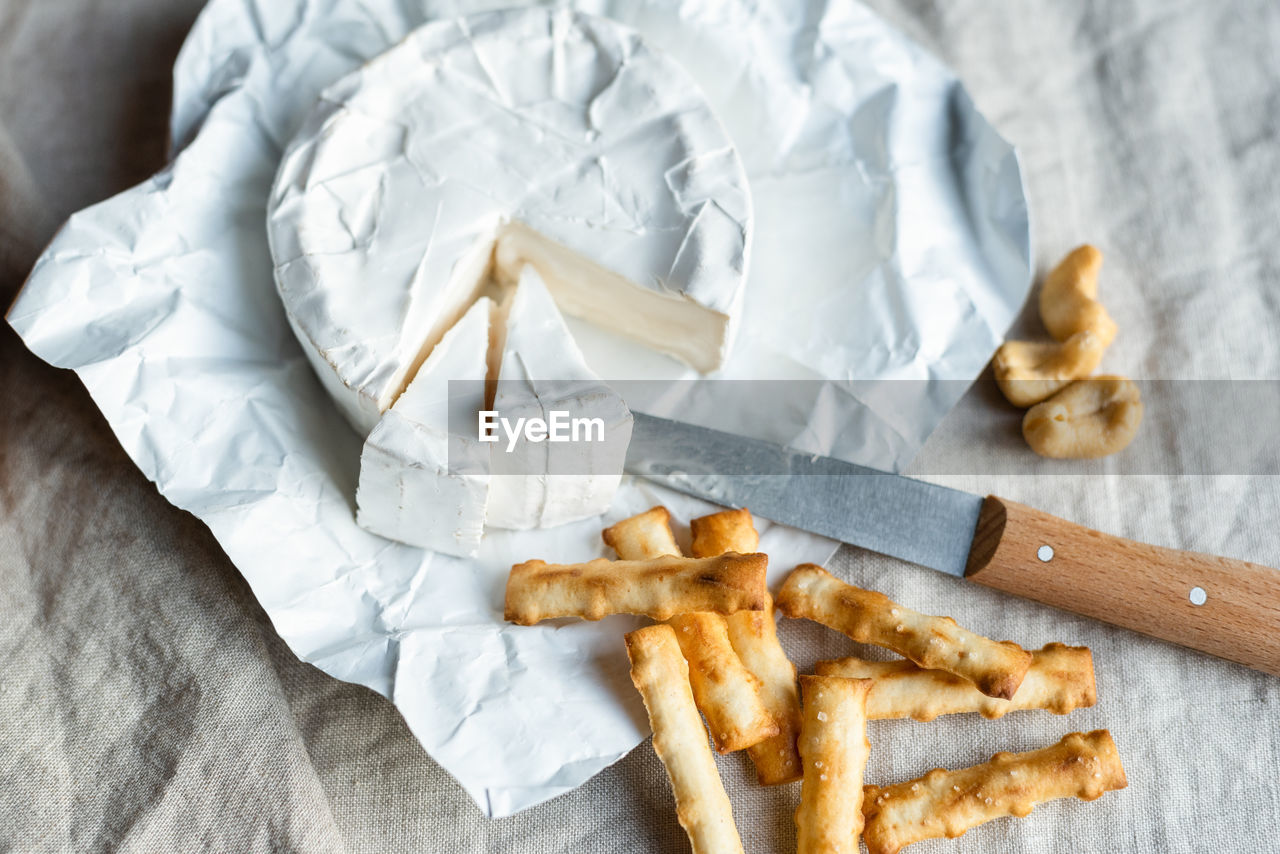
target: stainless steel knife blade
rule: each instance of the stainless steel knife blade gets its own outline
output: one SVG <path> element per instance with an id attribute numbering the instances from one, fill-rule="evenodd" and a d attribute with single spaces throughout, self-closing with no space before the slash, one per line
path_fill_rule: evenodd
<path id="1" fill-rule="evenodd" d="M 963 578 L 983 500 L 980 496 L 758 440 L 636 412 L 625 470 L 691 495 L 731 507 L 747 506 L 761 517 L 939 570 Z"/>

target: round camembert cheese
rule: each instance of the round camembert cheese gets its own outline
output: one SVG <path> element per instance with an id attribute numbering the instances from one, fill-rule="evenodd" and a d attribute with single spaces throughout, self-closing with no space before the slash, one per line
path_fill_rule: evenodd
<path id="1" fill-rule="evenodd" d="M 326 388 L 356 429 L 366 436 L 401 394 L 433 349 L 491 279 L 514 284 L 526 263 L 535 267 L 562 311 L 670 354 L 705 373 L 720 366 L 728 354 L 747 270 L 752 208 L 743 167 L 724 129 L 685 70 L 618 23 L 562 9 L 504 10 L 430 24 L 326 91 L 284 156 L 269 203 L 268 229 L 278 288 L 290 323 Z"/>

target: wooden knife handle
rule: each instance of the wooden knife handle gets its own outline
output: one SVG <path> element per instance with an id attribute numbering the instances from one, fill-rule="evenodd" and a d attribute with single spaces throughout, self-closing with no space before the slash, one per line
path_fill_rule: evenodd
<path id="1" fill-rule="evenodd" d="M 1215 655 L 1275 675 L 1280 675 L 1280 571 L 1248 562 L 1159 547 L 1104 534 L 1011 501 L 989 496 L 983 504 L 965 575 L 971 581 Z"/>

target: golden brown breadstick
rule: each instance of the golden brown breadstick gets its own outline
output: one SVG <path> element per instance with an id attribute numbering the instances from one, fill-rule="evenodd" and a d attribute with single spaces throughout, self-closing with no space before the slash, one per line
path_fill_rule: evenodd
<path id="1" fill-rule="evenodd" d="M 764 611 L 740 611 L 725 618 L 730 642 L 744 665 L 761 683 L 761 697 L 779 729 L 778 734 L 747 749 L 756 770 L 760 785 L 777 785 L 801 779 L 802 771 L 797 745 L 801 723 L 801 709 L 796 684 L 796 671 L 778 641 L 772 601 Z M 758 550 L 759 540 L 750 511 L 744 508 L 722 512 L 691 520 L 693 555 L 700 557 L 729 552 L 748 553 Z"/>
<path id="2" fill-rule="evenodd" d="M 672 628 L 666 625 L 653 625 L 627 634 L 625 639 L 630 660 L 632 680 L 643 699 L 651 723 L 654 750 L 664 765 L 675 797 L 678 820 L 689 836 L 694 854 L 742 853 L 743 848 L 733 820 L 730 803 L 722 783 L 689 687 L 688 670 Z"/>
<path id="3" fill-rule="evenodd" d="M 692 539 L 691 549 L 694 557 L 709 557 L 729 552 L 748 554 L 758 552 L 759 538 L 750 511 L 745 508 L 728 510 L 691 520 L 690 524 Z"/>
<path id="4" fill-rule="evenodd" d="M 665 556 L 643 561 L 612 561 L 602 558 L 580 564 L 558 565 L 535 560 L 513 566 L 506 587 L 504 616 L 508 621 L 527 626 L 546 619 L 575 616 L 594 621 L 615 613 L 642 614 L 657 620 L 692 611 L 712 611 L 729 614 L 742 609 L 761 610 L 766 606 L 768 593 L 765 584 L 767 558 L 764 554 L 732 555 L 701 559 Z"/>
<path id="5" fill-rule="evenodd" d="M 688 663 L 692 690 L 699 709 L 706 718 L 708 728 L 718 752 L 727 753 L 748 748 L 778 734 L 779 728 L 762 702 L 760 680 L 746 669 L 731 645 L 726 625 L 726 618 L 714 613 L 695 612 L 676 615 L 667 622 L 675 632 L 682 652 Z"/>
<path id="6" fill-rule="evenodd" d="M 796 670 L 778 641 L 772 602 L 767 600 L 765 611 L 740 611 L 725 618 L 729 639 L 744 666 L 760 681 L 760 697 L 778 729 L 777 734 L 747 749 L 755 768 L 760 785 L 769 786 L 792 782 L 801 778 L 802 770 L 797 745 L 801 723 L 801 710 L 796 684 Z"/>
<path id="7" fill-rule="evenodd" d="M 1031 654 L 1011 641 L 996 642 L 961 627 L 950 617 L 927 616 L 897 603 L 882 594 L 847 585 L 816 565 L 807 564 L 799 567 L 787 578 L 777 600 L 777 607 L 788 617 L 807 618 L 842 632 L 858 642 L 875 644 L 893 650 L 926 669 L 944 670 L 972 681 L 985 695 L 1009 699 L 1013 697 L 1031 663 Z"/>
<path id="8" fill-rule="evenodd" d="M 858 854 L 858 839 L 864 824 L 862 812 L 863 776 L 870 748 L 866 735 L 866 696 L 872 680 L 803 675 L 800 679 L 803 696 L 803 723 L 799 744 L 804 767 L 800 804 L 795 813 L 797 832 L 797 854 Z"/>
<path id="9" fill-rule="evenodd" d="M 870 854 L 896 854 L 903 847 L 926 839 L 959 837 L 969 829 L 996 818 L 1007 816 L 1026 817 L 1039 803 L 1058 798 L 1076 797 L 1092 801 L 1107 791 L 1125 788 L 1127 780 L 1110 732 L 1101 729 L 1086 734 L 1072 733 L 1053 746 L 1021 754 L 996 753 L 988 763 L 956 771 L 936 769 L 920 778 L 885 787 L 865 786 L 863 808 L 866 824 L 863 836 Z"/>
<path id="10" fill-rule="evenodd" d="M 814 669 L 818 674 L 875 680 L 866 701 L 868 719 L 912 718 L 926 723 L 941 715 L 976 712 L 989 719 L 999 718 L 1010 711 L 1044 709 L 1059 715 L 1096 704 L 1096 691 L 1091 652 L 1088 648 L 1052 643 L 1032 653 L 1032 664 L 1011 701 L 985 696 L 971 682 L 944 671 L 923 669 L 910 661 L 874 662 L 853 658 L 817 662 Z"/>
<path id="11" fill-rule="evenodd" d="M 666 508 L 659 505 L 639 514 L 623 519 L 602 532 L 603 541 L 625 560 L 641 560 L 666 555 L 680 555 L 681 551 L 675 541 L 670 525 L 670 514 Z M 743 553 L 754 553 L 755 548 Z"/>
<path id="12" fill-rule="evenodd" d="M 692 690 L 698 708 L 705 717 L 717 750 L 726 753 L 750 747 L 778 733 L 778 726 L 762 702 L 760 681 L 746 669 L 731 645 L 724 617 L 712 612 L 695 612 L 673 616 L 668 622 L 675 629 L 681 649 L 688 663 Z M 604 540 L 625 560 L 640 560 L 679 552 L 670 528 L 668 511 L 661 507 L 657 507 L 619 522 L 604 532 Z M 746 553 L 755 553 L 757 539 Z"/>

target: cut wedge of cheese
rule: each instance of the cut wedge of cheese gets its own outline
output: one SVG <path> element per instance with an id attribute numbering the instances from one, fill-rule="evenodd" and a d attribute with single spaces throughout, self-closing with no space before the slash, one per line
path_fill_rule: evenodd
<path id="1" fill-rule="evenodd" d="M 536 8 L 495 12 L 431 23 L 325 92 L 284 155 L 269 202 L 268 229 L 277 285 L 291 325 L 325 387 L 357 430 L 366 436 L 489 278 L 513 283 L 527 263 L 536 268 L 563 311 L 672 355 L 705 372 L 719 368 L 729 352 L 748 267 L 751 204 L 743 165 L 723 128 L 687 72 L 623 25 L 564 9 Z"/>
<path id="2" fill-rule="evenodd" d="M 490 444 L 491 485 L 487 515 L 488 527 L 522 529 L 550 527 L 599 515 L 607 510 L 619 484 L 632 429 L 632 415 L 620 396 L 600 380 L 587 365 L 548 290 L 534 267 L 525 266 L 508 308 L 501 362 L 492 410 L 513 425 L 535 419 L 547 425 L 560 424 L 560 434 L 568 441 L 527 441 Z"/>
<path id="3" fill-rule="evenodd" d="M 374 428 L 364 443 L 357 494 L 357 521 L 362 527 L 381 536 L 447 554 L 469 557 L 478 551 L 484 528 L 526 529 L 551 527 L 605 513 L 620 482 L 633 418 L 623 400 L 590 370 L 536 268 L 527 265 L 501 305 L 486 297 L 479 298 L 434 349 L 405 392 Z M 482 411 L 507 427 L 491 431 L 491 441 L 482 440 L 479 421 Z M 523 428 L 534 423 L 541 425 L 531 435 Z"/>
<path id="4" fill-rule="evenodd" d="M 493 301 L 481 297 L 440 341 L 406 390 L 372 430 L 363 447 L 357 493 L 357 521 L 363 528 L 390 539 L 455 556 L 474 556 L 482 539 L 489 488 L 489 445 L 479 442 L 475 414 L 484 406 Z M 451 414 L 464 416 L 451 424 Z"/>

